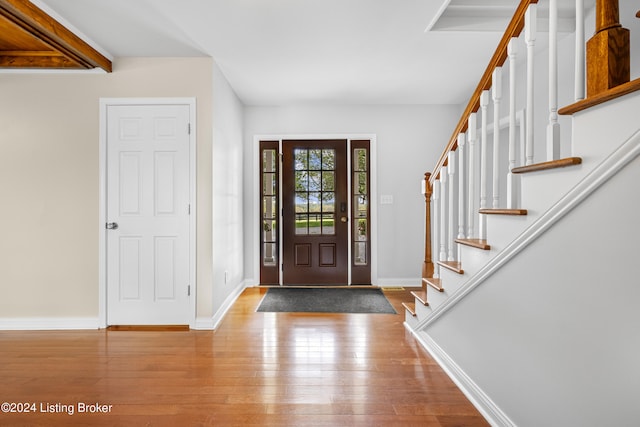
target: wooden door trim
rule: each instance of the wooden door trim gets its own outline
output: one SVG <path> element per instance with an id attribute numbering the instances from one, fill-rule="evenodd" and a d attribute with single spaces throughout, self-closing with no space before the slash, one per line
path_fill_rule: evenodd
<path id="1" fill-rule="evenodd" d="M 107 255 L 106 246 L 107 242 L 105 229 L 107 202 L 107 109 L 111 106 L 121 106 L 142 105 L 155 106 L 159 105 L 188 106 L 189 110 L 190 131 L 189 136 L 189 194 L 190 205 L 189 226 L 189 270 L 190 302 L 189 327 L 193 329 L 196 325 L 196 291 L 197 287 L 196 276 L 196 231 L 197 217 L 196 194 L 196 102 L 196 98 L 100 98 L 99 103 L 99 209 L 98 227 L 99 261 L 99 328 L 107 328 L 107 272 L 106 259 Z"/>
<path id="2" fill-rule="evenodd" d="M 252 201 L 253 201 L 251 217 L 244 222 L 248 230 L 252 230 L 252 239 L 251 249 L 247 248 L 247 252 L 252 251 L 251 259 L 253 259 L 252 278 L 248 278 L 247 282 L 259 284 L 260 280 L 260 228 L 258 227 L 260 215 L 260 203 L 257 202 L 260 196 L 260 176 L 257 172 L 260 168 L 260 140 L 275 140 L 280 141 L 280 147 L 283 140 L 325 140 L 346 139 L 349 148 L 352 140 L 370 140 L 370 146 L 369 150 L 371 166 L 370 176 L 371 180 L 370 186 L 371 200 L 376 201 L 370 205 L 371 215 L 371 283 L 375 285 L 378 281 L 378 234 L 377 230 L 378 218 L 378 207 L 377 199 L 378 195 L 377 182 L 377 134 L 254 134 L 253 139 L 252 179 L 253 188 Z M 351 281 L 351 269 L 349 265 L 349 281 Z M 351 245 L 349 245 L 349 257 L 351 260 Z M 282 275 L 280 275 L 280 284 L 282 284 Z M 280 236 L 280 246 L 282 243 L 282 236 Z M 351 242 L 351 235 L 348 236 Z"/>

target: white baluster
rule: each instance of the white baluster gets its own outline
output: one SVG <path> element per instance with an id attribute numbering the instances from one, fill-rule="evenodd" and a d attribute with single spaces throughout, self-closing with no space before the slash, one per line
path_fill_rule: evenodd
<path id="1" fill-rule="evenodd" d="M 466 169 L 465 166 L 465 158 L 464 154 L 465 152 L 466 136 L 463 132 L 458 135 L 458 159 L 459 163 L 458 182 L 458 223 L 458 233 L 457 238 L 462 239 L 466 238 L 465 231 L 465 216 L 466 212 L 465 205 L 465 187 L 466 183 L 465 174 Z"/>
<path id="2" fill-rule="evenodd" d="M 432 248 L 439 248 L 439 244 L 440 214 L 440 180 L 435 180 L 433 184 L 432 192 L 433 206 L 433 212 L 432 235 Z M 434 278 L 439 278 L 439 265 L 436 261 L 434 264 Z"/>
<path id="3" fill-rule="evenodd" d="M 526 165 L 525 147 L 526 139 L 526 128 L 525 109 L 518 111 L 517 115 L 517 119 L 519 123 L 519 144 L 518 144 L 520 155 L 520 159 L 519 165 Z"/>
<path id="4" fill-rule="evenodd" d="M 471 113 L 468 120 L 468 134 L 469 144 L 468 167 L 469 176 L 468 183 L 468 203 L 467 238 L 473 239 L 475 230 L 474 230 L 476 198 L 475 188 L 476 184 L 476 151 L 477 129 L 477 113 Z"/>
<path id="5" fill-rule="evenodd" d="M 534 134 L 534 51 L 536 39 L 537 25 L 537 4 L 530 4 L 525 15 L 525 39 L 527 47 L 527 86 L 526 119 L 526 165 L 533 164 L 534 150 L 533 142 Z"/>
<path id="6" fill-rule="evenodd" d="M 448 214 L 449 232 L 447 244 L 448 248 L 448 252 L 447 261 L 455 261 L 454 252 L 455 220 L 454 212 L 455 210 L 455 187 L 454 183 L 455 173 L 455 151 L 449 151 L 448 156 L 449 189 L 449 205 Z"/>
<path id="7" fill-rule="evenodd" d="M 487 148 L 488 141 L 487 130 L 487 112 L 489 101 L 489 91 L 487 90 L 482 92 L 480 99 L 480 104 L 482 113 L 481 122 L 481 151 L 480 174 L 480 209 L 483 209 L 487 207 Z M 479 214 L 479 238 L 486 241 L 486 215 Z"/>
<path id="8" fill-rule="evenodd" d="M 547 126 L 547 161 L 556 160 L 560 158 L 560 126 L 558 122 L 558 52 L 557 54 L 558 46 L 557 40 L 558 32 L 558 9 L 557 0 L 549 0 L 549 122 Z"/>
<path id="9" fill-rule="evenodd" d="M 447 193 L 447 178 L 448 174 L 447 167 L 443 166 L 440 171 L 441 193 L 441 200 L 440 204 L 441 208 L 440 229 L 440 248 L 439 261 L 447 261 L 447 249 L 446 245 L 447 237 L 447 205 L 446 201 Z"/>
<path id="10" fill-rule="evenodd" d="M 517 193 L 519 187 L 516 175 L 511 172 L 516 165 L 516 68 L 517 46 L 517 38 L 512 38 L 508 45 L 509 71 L 509 154 L 509 163 L 507 179 L 507 206 L 510 210 L 516 207 L 518 197 Z"/>
<path id="11" fill-rule="evenodd" d="M 500 128 L 499 124 L 500 120 L 500 106 L 502 95 L 502 68 L 497 66 L 492 75 L 492 98 L 494 107 L 493 126 L 493 187 L 492 192 L 493 201 L 492 206 L 494 209 L 499 207 L 499 194 L 500 164 L 499 160 L 500 142 Z"/>
<path id="12" fill-rule="evenodd" d="M 585 99 L 585 79 L 585 52 L 586 48 L 585 39 L 585 27 L 584 4 L 584 0 L 576 0 L 576 9 L 575 13 L 576 17 L 575 50 L 575 100 L 577 101 Z"/>

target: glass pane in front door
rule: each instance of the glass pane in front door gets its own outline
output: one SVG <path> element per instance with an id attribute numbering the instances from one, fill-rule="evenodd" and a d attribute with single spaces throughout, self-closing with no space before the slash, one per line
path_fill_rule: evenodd
<path id="1" fill-rule="evenodd" d="M 336 153 L 335 149 L 323 149 L 295 148 L 293 156 L 295 160 L 294 164 L 295 210 L 296 216 L 295 235 L 335 235 L 335 159 Z"/>

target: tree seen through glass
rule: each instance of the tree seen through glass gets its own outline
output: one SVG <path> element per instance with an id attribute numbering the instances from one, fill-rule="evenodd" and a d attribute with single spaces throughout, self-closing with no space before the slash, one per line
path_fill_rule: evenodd
<path id="1" fill-rule="evenodd" d="M 295 190 L 296 234 L 335 234 L 335 149 L 303 149 L 299 148 L 294 150 Z"/>

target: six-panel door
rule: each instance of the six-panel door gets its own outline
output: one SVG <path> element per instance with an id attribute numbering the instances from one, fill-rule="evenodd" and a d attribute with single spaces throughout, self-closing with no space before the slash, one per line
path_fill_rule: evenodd
<path id="1" fill-rule="evenodd" d="M 189 324 L 189 158 L 189 107 L 185 105 L 113 106 L 107 108 L 107 221 L 110 227 L 107 231 L 107 321 L 108 325 L 163 324 Z"/>

